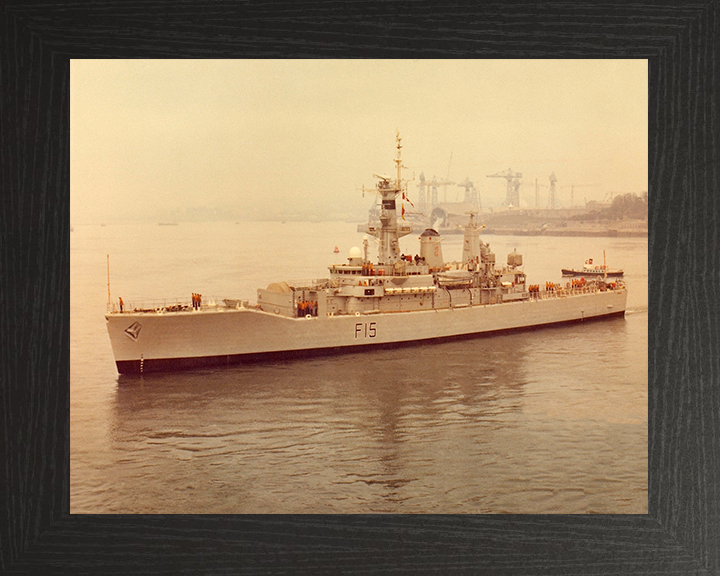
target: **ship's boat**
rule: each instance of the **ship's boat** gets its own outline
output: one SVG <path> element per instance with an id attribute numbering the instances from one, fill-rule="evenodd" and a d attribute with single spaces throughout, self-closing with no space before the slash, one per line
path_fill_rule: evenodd
<path id="1" fill-rule="evenodd" d="M 582 269 L 562 269 L 561 271 L 563 276 L 572 277 L 583 277 L 594 278 L 607 277 L 616 278 L 624 275 L 623 269 L 614 268 L 609 268 L 605 262 L 605 254 L 603 251 L 603 264 L 594 264 L 592 259 L 586 259 Z"/>
<path id="2" fill-rule="evenodd" d="M 379 240 L 377 261 L 370 261 L 366 237 L 361 248 L 351 247 L 346 263 L 330 265 L 328 278 L 300 283 L 277 281 L 257 291 L 257 303 L 235 299 L 202 303 L 194 294 L 192 305 L 180 303 L 156 308 L 135 307 L 127 303 L 121 311 L 111 304 L 105 317 L 118 372 L 141 373 L 231 364 L 262 359 L 355 351 L 490 334 L 497 332 L 624 315 L 628 291 L 621 280 L 610 284 L 599 279 L 570 285 L 527 285 L 521 255 L 514 250 L 500 266 L 488 244 L 479 239 L 481 229 L 472 212 L 465 227 L 462 259 L 448 263 L 443 259 L 441 234 L 429 227 L 419 235 L 419 253 L 414 256 L 400 254 L 398 238 L 411 233 L 412 226 L 398 218 L 396 198 L 405 192 L 407 184 L 401 177 L 401 139 L 397 136 L 396 178 L 380 176 L 373 190 L 380 199 L 379 224 L 367 226 L 366 232 Z"/>

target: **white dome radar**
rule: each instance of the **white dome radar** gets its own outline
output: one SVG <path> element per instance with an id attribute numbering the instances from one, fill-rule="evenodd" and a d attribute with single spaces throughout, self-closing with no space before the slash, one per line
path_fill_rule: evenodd
<path id="1" fill-rule="evenodd" d="M 361 266 L 363 257 L 361 249 L 357 246 L 353 246 L 349 251 L 348 260 L 350 265 L 355 266 Z"/>

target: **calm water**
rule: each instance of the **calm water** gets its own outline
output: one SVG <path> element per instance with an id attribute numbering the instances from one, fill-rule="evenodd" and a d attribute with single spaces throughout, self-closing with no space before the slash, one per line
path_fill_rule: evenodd
<path id="1" fill-rule="evenodd" d="M 560 281 L 560 267 L 580 266 L 586 257 L 600 259 L 605 248 L 609 265 L 625 267 L 629 294 L 626 318 L 456 342 L 340 356 L 137 377 L 117 375 L 103 316 L 107 300 L 106 254 L 110 254 L 112 297 L 127 303 L 166 297 L 189 299 L 190 293 L 255 300 L 256 289 L 277 280 L 327 277 L 327 264 L 343 261 L 350 247 L 363 242 L 353 223 L 211 223 L 75 226 L 71 243 L 71 513 L 647 513 L 647 239 L 485 236 L 501 263 L 514 248 L 523 253 L 529 282 Z M 446 236 L 443 245 L 445 260 L 460 259 L 462 236 Z M 400 240 L 403 252 L 417 254 L 417 233 Z"/>

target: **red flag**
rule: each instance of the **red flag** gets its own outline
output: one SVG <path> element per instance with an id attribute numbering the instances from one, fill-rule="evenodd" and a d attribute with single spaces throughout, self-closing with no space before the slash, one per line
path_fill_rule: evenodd
<path id="1" fill-rule="evenodd" d="M 408 201 L 414 208 L 414 205 L 409 199 L 406 195 L 404 191 L 402 194 L 402 196 L 403 200 Z"/>
<path id="2" fill-rule="evenodd" d="M 405 219 L 404 215 L 405 213 L 404 205 L 401 205 L 401 216 L 404 221 Z"/>

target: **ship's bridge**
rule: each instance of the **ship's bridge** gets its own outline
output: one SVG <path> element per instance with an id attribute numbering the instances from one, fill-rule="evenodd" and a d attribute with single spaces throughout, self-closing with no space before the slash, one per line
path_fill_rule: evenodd
<path id="1" fill-rule="evenodd" d="M 363 266 L 358 266 L 341 264 L 339 265 L 333 265 L 329 266 L 329 270 L 331 274 L 337 274 L 345 276 L 348 275 L 364 275 L 364 271 Z"/>
<path id="2" fill-rule="evenodd" d="M 370 223 L 366 223 L 360 231 L 362 232 L 379 238 L 381 235 L 381 231 L 382 227 L 375 224 Z M 413 232 L 413 227 L 412 223 L 402 222 L 398 221 L 396 227 L 398 237 L 402 237 L 407 235 Z"/>

